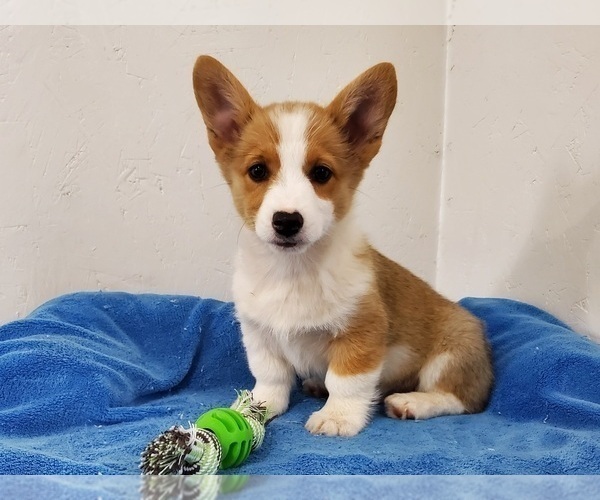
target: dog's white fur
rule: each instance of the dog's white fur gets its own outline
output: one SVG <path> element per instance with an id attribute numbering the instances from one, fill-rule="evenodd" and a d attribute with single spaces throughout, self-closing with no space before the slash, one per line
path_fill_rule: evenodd
<path id="1" fill-rule="evenodd" d="M 250 368 L 257 381 L 253 394 L 256 400 L 268 402 L 270 415 L 278 415 L 287 409 L 290 391 L 295 381 L 295 372 L 303 378 L 326 379 L 328 361 L 326 357 L 327 345 L 330 336 L 342 331 L 358 302 L 371 285 L 373 274 L 353 253 L 355 246 L 365 244 L 363 235 L 347 220 L 340 224 L 322 241 L 303 252 L 289 255 L 265 246 L 251 230 L 244 229 L 240 237 L 233 281 L 233 294 Z M 370 403 L 375 396 L 376 381 L 367 393 L 366 400 Z M 355 381 L 348 379 L 348 390 L 354 386 Z M 325 271 L 321 262 L 329 263 Z M 336 385 L 341 386 L 342 382 L 338 380 Z"/>

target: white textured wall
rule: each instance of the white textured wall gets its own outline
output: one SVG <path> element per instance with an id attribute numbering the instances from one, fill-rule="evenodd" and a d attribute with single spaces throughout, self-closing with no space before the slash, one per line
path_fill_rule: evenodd
<path id="1" fill-rule="evenodd" d="M 459 26 L 454 29 L 449 46 L 446 128 L 440 240 L 437 283 L 439 289 L 454 298 L 469 295 L 513 297 L 541 306 L 571 324 L 579 331 L 600 339 L 600 27 L 477 27 Z"/>
<path id="2" fill-rule="evenodd" d="M 445 27 L 172 27 L 0 27 L 0 321 L 12 320 L 59 293 L 87 289 L 169 292 L 228 298 L 232 257 L 240 225 L 209 149 L 191 88 L 191 69 L 196 56 L 203 52 L 217 56 L 246 83 L 259 102 L 295 98 L 326 102 L 346 83 L 376 61 L 388 60 L 396 64 L 400 81 L 399 100 L 380 153 L 361 188 L 362 219 L 375 244 L 431 282 L 435 278 L 444 74 Z"/>
<path id="3" fill-rule="evenodd" d="M 455 299 L 468 295 L 513 297 L 544 307 L 579 330 L 600 339 L 600 47 L 600 27 L 456 27 L 451 34 L 446 62 L 446 27 L 175 27 L 0 27 L 0 323 L 24 314 L 48 298 L 73 290 L 93 289 L 189 293 L 228 299 L 232 257 L 240 225 L 209 149 L 191 89 L 191 68 L 197 54 L 210 52 L 232 68 L 261 103 L 294 97 L 325 102 L 345 83 L 372 64 L 385 59 L 396 63 L 400 85 L 398 105 L 380 153 L 359 192 L 362 221 L 376 245 Z M 440 169 L 444 96 L 446 105 L 443 176 Z"/>

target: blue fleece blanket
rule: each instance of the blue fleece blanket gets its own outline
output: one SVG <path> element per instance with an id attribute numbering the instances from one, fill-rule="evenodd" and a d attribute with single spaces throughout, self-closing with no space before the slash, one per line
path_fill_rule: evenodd
<path id="1" fill-rule="evenodd" d="M 121 293 L 79 293 L 58 298 L 38 308 L 29 317 L 0 327 L 0 474 L 137 474 L 140 450 L 159 433 L 178 422 L 185 425 L 210 407 L 230 405 L 238 388 L 252 388 L 253 380 L 248 372 L 231 303 L 186 296 L 136 295 Z M 600 346 L 577 335 L 553 317 L 534 307 L 504 299 L 463 299 L 462 304 L 486 322 L 493 353 L 497 380 L 488 409 L 483 414 L 435 418 L 428 421 L 399 421 L 386 418 L 380 409 L 367 429 L 354 438 L 332 438 L 310 435 L 303 427 L 307 417 L 323 403 L 295 391 L 289 412 L 268 424 L 265 444 L 234 472 L 246 474 L 600 474 Z"/>

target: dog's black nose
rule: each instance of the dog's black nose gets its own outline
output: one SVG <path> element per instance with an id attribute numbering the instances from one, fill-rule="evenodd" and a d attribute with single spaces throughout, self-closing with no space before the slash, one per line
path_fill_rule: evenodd
<path id="1" fill-rule="evenodd" d="M 289 213 L 287 212 L 277 212 L 273 215 L 272 222 L 272 226 L 277 234 L 286 237 L 290 237 L 295 235 L 299 232 L 303 225 L 303 216 L 298 212 Z"/>

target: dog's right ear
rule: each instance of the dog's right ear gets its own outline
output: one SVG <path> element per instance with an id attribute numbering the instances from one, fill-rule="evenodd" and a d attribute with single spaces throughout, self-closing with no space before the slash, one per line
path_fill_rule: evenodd
<path id="1" fill-rule="evenodd" d="M 193 71 L 193 86 L 196 99 L 208 131 L 209 143 L 217 156 L 227 148 L 236 142 L 244 126 L 249 120 L 257 106 L 241 83 L 229 70 L 213 57 L 204 55 L 197 58 Z"/>

